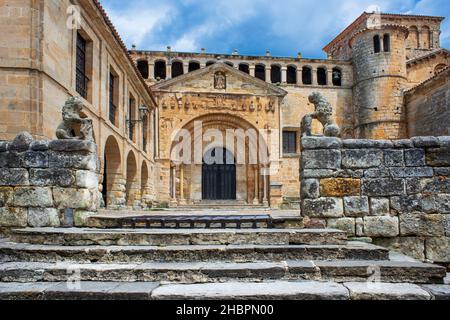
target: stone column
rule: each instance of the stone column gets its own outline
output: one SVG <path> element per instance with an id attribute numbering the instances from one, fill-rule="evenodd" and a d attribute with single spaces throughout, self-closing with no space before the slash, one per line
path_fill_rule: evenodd
<path id="1" fill-rule="evenodd" d="M 266 208 L 267 207 L 269 206 L 268 197 L 268 168 L 264 168 L 263 171 L 263 204 Z"/>
<path id="2" fill-rule="evenodd" d="M 266 82 L 271 83 L 271 68 L 270 66 L 266 66 L 266 70 L 265 68 L 266 74 Z"/>
<path id="3" fill-rule="evenodd" d="M 180 186 L 179 184 L 180 190 L 180 195 L 179 204 L 184 205 L 182 204 L 186 204 L 186 200 L 184 194 L 184 166 L 182 165 L 180 165 Z"/>
<path id="4" fill-rule="evenodd" d="M 171 180 L 170 187 L 170 206 L 173 207 L 177 206 L 176 187 L 176 167 L 174 166 L 173 165 L 170 169 L 170 182 Z"/>
<path id="5" fill-rule="evenodd" d="M 189 73 L 189 63 L 183 63 L 183 73 L 185 74 Z"/>
<path id="6" fill-rule="evenodd" d="M 328 86 L 332 86 L 333 84 L 333 73 L 332 69 L 327 69 L 327 84 Z"/>
<path id="7" fill-rule="evenodd" d="M 166 79 L 171 79 L 172 77 L 172 65 L 169 61 L 166 65 Z"/>
<path id="8" fill-rule="evenodd" d="M 282 83 L 287 83 L 287 67 L 282 67 L 281 70 L 282 77 L 281 80 Z"/>
<path id="9" fill-rule="evenodd" d="M 303 84 L 302 79 L 302 67 L 299 67 L 297 70 L 297 84 Z"/>
<path id="10" fill-rule="evenodd" d="M 149 61 L 148 63 L 149 67 L 149 75 L 148 79 L 155 79 L 154 74 L 154 63 Z"/>
<path id="11" fill-rule="evenodd" d="M 312 85 L 317 86 L 318 86 L 318 83 L 317 78 L 318 80 L 317 73 L 317 68 L 312 68 L 311 71 L 311 75 Z"/>
<path id="12" fill-rule="evenodd" d="M 254 172 L 254 186 L 255 184 L 254 193 L 254 199 L 253 203 L 254 205 L 258 205 L 260 204 L 259 197 L 259 172 L 258 167 L 255 167 Z"/>
<path id="13" fill-rule="evenodd" d="M 250 65 L 249 68 L 249 72 L 250 76 L 255 77 L 255 67 L 254 65 Z"/>

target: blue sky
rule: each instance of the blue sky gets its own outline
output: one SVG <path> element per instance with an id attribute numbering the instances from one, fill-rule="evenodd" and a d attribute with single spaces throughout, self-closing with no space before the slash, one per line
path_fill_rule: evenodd
<path id="1" fill-rule="evenodd" d="M 442 46 L 450 49 L 450 0 L 444 0 L 272 0 L 117 0 L 100 0 L 129 49 L 133 43 L 141 50 L 165 50 L 168 45 L 175 51 L 199 52 L 202 47 L 211 53 L 230 53 L 237 48 L 240 54 L 263 55 L 268 49 L 275 56 L 296 56 L 298 51 L 308 58 L 321 58 L 325 56 L 321 49 L 343 29 L 364 11 L 370 11 L 377 6 L 383 12 L 445 16 L 441 37 Z"/>

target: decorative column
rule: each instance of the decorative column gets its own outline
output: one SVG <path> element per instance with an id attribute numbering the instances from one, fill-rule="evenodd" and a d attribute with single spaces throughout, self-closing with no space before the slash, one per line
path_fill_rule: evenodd
<path id="1" fill-rule="evenodd" d="M 317 73 L 317 68 L 312 68 L 311 71 L 311 75 L 312 85 L 317 86 L 318 86 L 318 83 L 317 78 L 318 80 Z"/>
<path id="2" fill-rule="evenodd" d="M 297 70 L 297 84 L 303 84 L 302 77 L 303 79 L 303 67 L 299 67 Z"/>
<path id="3" fill-rule="evenodd" d="M 332 86 L 333 84 L 333 73 L 332 69 L 327 69 L 327 84 L 328 86 Z"/>
<path id="4" fill-rule="evenodd" d="M 287 83 L 287 67 L 282 67 L 281 70 L 282 77 L 281 78 L 281 82 L 283 83 Z"/>
<path id="5" fill-rule="evenodd" d="M 180 168 L 180 195 L 179 204 L 183 205 L 186 204 L 186 200 L 184 196 L 184 167 L 181 163 Z"/>
<path id="6" fill-rule="evenodd" d="M 171 168 L 171 198 L 174 203 L 176 203 L 176 167 L 174 166 L 172 167 Z"/>
<path id="7" fill-rule="evenodd" d="M 259 172 L 258 167 L 255 167 L 254 172 L 254 199 L 253 203 L 254 205 L 258 205 L 260 204 L 259 197 Z"/>
<path id="8" fill-rule="evenodd" d="M 149 75 L 148 79 L 155 79 L 154 74 L 154 62 L 150 62 L 149 60 L 148 64 L 149 68 L 148 73 L 149 71 Z"/>
<path id="9" fill-rule="evenodd" d="M 255 77 L 255 67 L 256 66 L 252 65 L 250 66 L 249 67 L 249 72 L 250 76 Z"/>
<path id="10" fill-rule="evenodd" d="M 266 74 L 266 82 L 271 83 L 271 66 L 266 66 L 266 70 L 265 68 Z"/>
<path id="11" fill-rule="evenodd" d="M 268 197 L 268 170 L 269 172 L 268 168 L 264 168 L 263 171 L 263 204 L 266 208 L 267 207 L 269 206 Z"/>
<path id="12" fill-rule="evenodd" d="M 183 74 L 185 74 L 189 73 L 189 63 L 183 63 Z"/>
<path id="13" fill-rule="evenodd" d="M 168 62 L 166 66 L 166 79 L 171 79 L 172 77 L 172 66 L 171 62 Z"/>

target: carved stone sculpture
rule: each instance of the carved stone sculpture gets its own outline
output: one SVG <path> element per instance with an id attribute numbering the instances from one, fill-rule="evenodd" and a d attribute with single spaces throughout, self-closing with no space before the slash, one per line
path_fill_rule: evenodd
<path id="1" fill-rule="evenodd" d="M 314 92 L 309 96 L 309 100 L 315 107 L 315 112 L 311 114 L 306 115 L 302 120 L 301 127 L 302 132 L 302 136 L 312 136 L 312 121 L 315 119 L 319 121 L 323 126 L 324 130 L 323 134 L 328 137 L 338 137 L 340 134 L 340 129 L 334 121 L 332 115 L 333 110 L 331 105 L 319 92 Z"/>
<path id="2" fill-rule="evenodd" d="M 82 140 L 93 141 L 93 127 L 91 119 L 83 118 L 80 115 L 83 105 L 82 101 L 76 97 L 72 97 L 67 100 L 62 109 L 63 122 L 59 125 L 56 131 L 56 135 L 58 139 L 63 139 Z M 78 125 L 80 128 L 80 136 L 75 135 L 75 129 Z"/>

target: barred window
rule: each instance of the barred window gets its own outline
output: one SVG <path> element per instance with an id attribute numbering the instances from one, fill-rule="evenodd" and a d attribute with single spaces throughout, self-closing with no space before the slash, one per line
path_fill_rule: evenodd
<path id="1" fill-rule="evenodd" d="M 283 153 L 286 154 L 293 154 L 297 153 L 297 132 L 295 131 L 283 131 Z"/>
<path id="2" fill-rule="evenodd" d="M 87 99 L 87 87 L 89 79 L 86 74 L 86 52 L 87 42 L 78 32 L 77 36 L 76 57 L 76 90 L 83 98 Z"/>
<path id="3" fill-rule="evenodd" d="M 116 125 L 116 117 L 117 107 L 115 104 L 115 85 L 116 77 L 111 73 L 110 72 L 109 95 L 109 120 L 110 120 L 112 124 Z"/>

